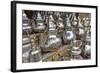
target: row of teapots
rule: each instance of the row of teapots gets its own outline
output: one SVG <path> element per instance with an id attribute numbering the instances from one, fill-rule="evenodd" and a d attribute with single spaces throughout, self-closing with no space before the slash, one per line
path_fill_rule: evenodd
<path id="1" fill-rule="evenodd" d="M 66 13 L 65 19 L 61 18 L 61 16 L 62 15 L 58 14 L 57 15 L 58 18 L 54 19 L 54 15 L 47 15 L 49 16 L 45 15 L 44 14 L 45 18 L 44 20 L 39 12 L 37 14 L 37 18 L 36 16 L 33 20 L 32 18 L 30 22 L 29 19 L 25 13 L 23 13 L 23 29 L 33 29 L 35 33 L 36 32 L 42 32 L 48 28 L 48 27 L 52 28 L 53 27 L 60 29 L 63 28 L 63 29 L 67 27 L 76 27 L 74 28 L 79 27 L 77 28 L 81 27 L 82 28 L 90 26 L 90 21 L 89 17 L 85 17 L 81 19 L 80 16 L 76 17 L 75 14 L 69 14 L 71 15 L 67 14 Z M 25 27 L 26 26 L 28 27 Z"/>
<path id="2" fill-rule="evenodd" d="M 90 51 L 91 50 L 91 47 L 90 46 L 92 45 L 90 43 L 91 43 L 91 38 L 89 36 L 86 37 L 86 41 L 84 40 L 85 42 L 83 42 L 82 40 L 72 40 L 72 42 L 69 44 L 71 46 L 70 50 L 71 50 L 71 54 L 72 56 L 76 56 L 79 55 L 83 53 L 84 57 L 89 58 L 90 57 L 90 53 L 92 52 Z M 42 43 L 42 45 L 41 44 L 40 45 L 39 44 L 36 46 L 36 39 L 39 39 L 37 37 L 34 36 L 35 34 L 32 36 L 32 38 L 31 38 L 30 48 L 29 47 L 28 45 L 25 46 L 25 45 L 23 45 L 24 47 L 23 48 L 25 50 L 26 49 L 26 51 L 28 52 L 27 49 L 30 49 L 31 48 L 32 49 L 34 47 L 36 49 L 36 48 L 39 48 L 39 51 L 41 49 L 42 50 L 42 49 L 53 49 L 53 48 L 56 48 L 59 49 L 59 47 L 61 47 L 61 45 L 63 45 L 62 42 L 61 38 L 57 38 L 55 35 L 53 35 L 49 37 L 48 41 L 46 41 L 46 43 L 43 44 L 43 43 Z M 27 41 L 28 42 L 29 41 L 29 38 L 27 37 L 26 38 L 23 38 L 23 43 L 25 43 Z M 33 37 L 35 37 L 34 39 L 32 39 Z M 35 52 L 36 50 L 33 50 Z M 33 45 L 33 47 L 31 47 Z M 39 53 L 38 51 L 37 53 Z M 68 42 L 70 42 L 68 41 Z M 31 44 L 33 44 L 31 45 Z M 44 35 L 45 36 L 45 35 Z M 38 41 L 37 41 L 38 42 Z M 42 41 L 43 42 L 43 41 Z"/>
<path id="3" fill-rule="evenodd" d="M 75 39 L 76 36 L 77 38 L 76 34 L 80 35 L 81 36 L 85 35 L 85 34 L 87 35 L 92 32 L 90 32 L 90 27 L 84 27 L 84 29 L 81 23 L 81 19 L 79 19 L 78 23 L 79 21 L 79 27 L 77 28 L 72 28 L 71 25 L 69 18 L 67 18 L 66 25 L 67 23 L 67 27 L 65 26 L 64 25 L 61 18 L 59 16 L 59 27 L 58 28 L 62 28 L 66 27 L 65 30 L 63 30 L 62 34 L 63 32 L 63 38 L 65 43 L 67 40 L 71 40 Z M 43 32 L 44 31 L 46 27 L 44 23 L 43 25 L 43 21 L 41 20 L 43 20 L 40 13 L 38 13 L 37 16 L 37 25 L 31 24 L 34 26 L 29 26 L 29 23 L 25 23 L 25 20 L 28 21 L 28 19 L 25 14 L 23 14 L 24 18 L 23 21 L 24 19 L 23 24 L 23 30 L 29 30 L 27 31 L 34 29 L 34 31 L 41 32 Z M 57 30 L 57 28 L 56 24 L 54 23 L 54 19 L 52 15 L 49 16 L 48 29 L 47 27 L 48 33 L 55 32 L 55 31 L 60 32 L 58 31 L 62 29 Z M 53 37 L 53 40 L 57 40 L 57 38 L 60 42 L 60 40 L 57 36 L 56 38 L 56 34 L 55 37 Z M 77 23 L 77 21 L 73 22 L 74 25 L 78 24 Z M 52 35 L 53 34 L 49 35 L 49 36 L 53 36 Z M 52 38 L 48 38 L 51 40 L 52 40 Z M 76 17 L 73 19 L 76 20 Z M 87 23 L 89 23 L 88 21 Z"/>

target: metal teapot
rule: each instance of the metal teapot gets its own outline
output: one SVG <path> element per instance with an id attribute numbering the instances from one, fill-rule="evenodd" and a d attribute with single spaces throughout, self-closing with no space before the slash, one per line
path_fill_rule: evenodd
<path id="1" fill-rule="evenodd" d="M 83 23 L 85 27 L 90 26 L 90 21 L 89 17 L 84 17 L 83 19 Z"/>
<path id="2" fill-rule="evenodd" d="M 41 49 L 38 47 L 36 47 L 32 49 L 30 53 L 30 60 L 29 58 L 30 62 L 37 62 L 41 61 Z"/>
<path id="3" fill-rule="evenodd" d="M 58 48 L 61 44 L 62 41 L 61 38 L 57 37 L 56 30 L 56 25 L 54 24 L 54 20 L 52 15 L 50 15 L 49 18 L 49 22 L 48 27 L 49 25 L 48 32 L 48 37 L 47 42 L 43 45 L 45 46 L 41 45 L 45 48 Z"/>
<path id="4" fill-rule="evenodd" d="M 91 52 L 91 46 L 87 44 L 86 46 L 85 44 L 84 54 L 85 58 L 90 58 Z"/>
<path id="5" fill-rule="evenodd" d="M 31 49 L 31 44 L 29 43 L 30 44 L 26 44 L 22 46 L 22 62 L 24 63 L 28 63 L 29 61 L 29 53 Z"/>
<path id="6" fill-rule="evenodd" d="M 82 47 L 82 41 L 80 40 L 75 40 L 74 39 L 73 44 L 71 51 L 73 55 L 77 55 L 81 54 L 82 50 L 81 45 Z"/>
<path id="7" fill-rule="evenodd" d="M 27 16 L 23 10 L 22 19 L 23 24 L 28 23 L 29 23 L 29 20 Z"/>
<path id="8" fill-rule="evenodd" d="M 44 20 L 43 20 L 41 15 L 38 11 L 37 16 L 37 18 L 35 23 L 32 23 L 33 27 L 33 30 L 36 32 L 43 32 L 44 31 L 46 27 L 44 23 Z"/>
<path id="9" fill-rule="evenodd" d="M 78 20 L 76 16 L 75 15 L 74 13 L 73 16 L 72 24 L 75 28 L 78 24 Z"/>
<path id="10" fill-rule="evenodd" d="M 82 46 L 81 48 L 82 44 L 82 41 L 80 40 L 74 40 L 73 43 L 71 51 L 71 58 L 74 59 L 83 59 L 83 57 L 81 56 L 82 50 Z"/>
<path id="11" fill-rule="evenodd" d="M 63 19 L 59 16 L 57 25 L 59 29 L 64 29 Z"/>
<path id="12" fill-rule="evenodd" d="M 30 43 L 30 39 L 27 37 L 23 37 L 22 39 L 22 43 L 25 44 L 26 44 Z"/>

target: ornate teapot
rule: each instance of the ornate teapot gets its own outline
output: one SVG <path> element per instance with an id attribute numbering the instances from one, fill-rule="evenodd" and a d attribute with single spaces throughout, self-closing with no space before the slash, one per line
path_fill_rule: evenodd
<path id="1" fill-rule="evenodd" d="M 38 11 L 37 16 L 37 20 L 36 18 L 35 23 L 32 23 L 33 29 L 35 32 L 43 32 L 44 31 L 46 27 L 44 23 L 44 20 L 43 20 L 41 15 Z"/>

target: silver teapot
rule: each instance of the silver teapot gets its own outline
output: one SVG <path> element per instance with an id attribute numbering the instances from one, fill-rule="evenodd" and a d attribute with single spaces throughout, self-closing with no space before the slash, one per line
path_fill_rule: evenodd
<path id="1" fill-rule="evenodd" d="M 22 43 L 25 44 L 26 44 L 30 43 L 30 39 L 27 37 L 23 37 L 22 39 Z"/>
<path id="2" fill-rule="evenodd" d="M 48 43 L 44 46 L 51 48 L 57 48 L 61 46 L 62 40 L 59 38 L 55 36 L 50 37 L 49 35 L 48 42 L 47 40 Z"/>
<path id="3" fill-rule="evenodd" d="M 54 20 L 52 15 L 50 15 L 49 18 L 49 22 L 48 27 L 49 25 L 48 32 L 48 37 L 47 42 L 43 45 L 41 46 L 44 48 L 48 48 L 46 49 L 51 48 L 58 48 L 61 44 L 62 41 L 61 38 L 57 37 L 56 29 L 56 25 L 54 24 Z"/>
<path id="4" fill-rule="evenodd" d="M 34 48 L 33 47 L 30 53 L 30 62 L 37 62 L 41 61 L 41 48 L 37 47 Z"/>
<path id="5" fill-rule="evenodd" d="M 48 29 L 48 33 L 51 31 L 55 32 L 56 30 L 56 24 L 54 23 L 54 19 L 52 15 L 49 16 Z"/>
<path id="6" fill-rule="evenodd" d="M 90 58 L 91 52 L 91 46 L 87 44 L 86 46 L 85 44 L 84 55 L 85 57 Z"/>
<path id="7" fill-rule="evenodd" d="M 31 48 L 31 44 L 29 43 L 30 44 L 26 44 L 22 46 L 22 62 L 24 63 L 28 63 L 29 61 L 29 57 L 30 53 L 29 55 Z"/>
<path id="8" fill-rule="evenodd" d="M 37 16 L 36 23 L 32 23 L 33 29 L 35 32 L 43 32 L 44 31 L 46 27 L 44 23 L 44 20 L 43 20 L 41 15 L 38 11 Z"/>
<path id="9" fill-rule="evenodd" d="M 77 55 L 81 54 L 82 50 L 81 45 L 82 47 L 82 41 L 80 40 L 74 40 L 73 43 L 71 51 L 73 55 Z"/>
<path id="10" fill-rule="evenodd" d="M 81 57 L 82 49 L 84 49 L 80 46 L 82 46 L 82 41 L 80 40 L 74 40 L 73 43 L 71 51 L 71 58 L 74 59 L 83 59 L 82 55 Z"/>
<path id="11" fill-rule="evenodd" d="M 74 14 L 73 16 L 72 24 L 75 28 L 78 24 L 78 20 Z"/>
<path id="12" fill-rule="evenodd" d="M 63 19 L 59 16 L 58 20 L 57 25 L 59 29 L 64 29 Z"/>
<path id="13" fill-rule="evenodd" d="M 84 54 L 86 58 L 90 58 L 91 54 L 91 35 L 90 31 L 87 31 L 86 36 L 86 43 L 84 51 Z"/>
<path id="14" fill-rule="evenodd" d="M 91 26 L 90 25 L 90 21 L 89 17 L 84 17 L 83 19 L 83 23 L 85 27 Z"/>

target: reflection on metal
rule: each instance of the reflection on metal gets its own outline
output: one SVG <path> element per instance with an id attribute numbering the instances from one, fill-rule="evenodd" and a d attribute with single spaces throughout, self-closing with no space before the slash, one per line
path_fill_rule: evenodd
<path id="1" fill-rule="evenodd" d="M 68 31 L 66 30 L 63 35 L 63 39 L 66 44 L 67 42 L 73 40 L 75 37 L 75 33 L 74 35 L 73 31 L 69 30 L 71 31 Z"/>

